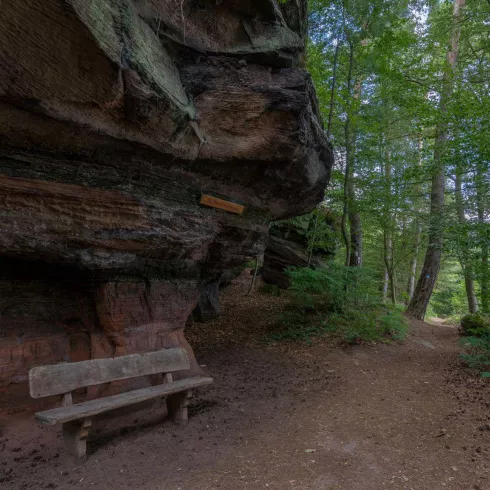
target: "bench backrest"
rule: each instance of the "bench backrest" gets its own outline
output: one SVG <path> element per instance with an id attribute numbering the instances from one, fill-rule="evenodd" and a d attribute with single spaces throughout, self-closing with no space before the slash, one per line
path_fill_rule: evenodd
<path id="1" fill-rule="evenodd" d="M 184 370 L 190 368 L 190 361 L 186 350 L 181 348 L 173 348 L 142 354 L 135 354 L 113 358 L 94 359 L 86 361 L 36 367 L 29 371 L 30 397 L 37 398 L 68 393 L 79 388 L 96 385 L 118 380 L 133 378 L 141 376 Z"/>

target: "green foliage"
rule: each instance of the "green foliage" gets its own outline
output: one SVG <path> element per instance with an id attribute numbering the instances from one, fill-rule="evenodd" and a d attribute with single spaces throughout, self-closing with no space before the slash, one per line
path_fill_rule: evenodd
<path id="1" fill-rule="evenodd" d="M 339 234 L 336 228 L 336 217 L 329 209 L 319 206 L 309 214 L 272 222 L 270 231 L 272 235 L 278 236 L 301 245 L 309 253 L 312 249 L 315 255 L 334 255 L 337 248 L 339 240 Z"/>
<path id="2" fill-rule="evenodd" d="M 462 334 L 475 337 L 479 337 L 490 336 L 490 317 L 477 312 L 477 313 L 465 315 L 461 320 L 461 330 Z"/>
<path id="3" fill-rule="evenodd" d="M 291 280 L 291 289 L 298 305 L 302 305 L 306 308 L 319 310 L 326 309 L 343 314 L 353 308 L 373 307 L 378 301 L 379 295 L 376 289 L 377 285 L 376 280 L 371 271 L 365 268 L 347 267 L 333 262 L 319 269 L 302 268 L 292 269 L 287 272 Z"/>
<path id="4" fill-rule="evenodd" d="M 247 268 L 250 269 L 254 270 L 256 265 L 256 259 L 252 259 L 248 261 L 247 261 L 243 267 L 242 266 L 240 272 Z"/>
<path id="5" fill-rule="evenodd" d="M 336 162 L 325 202 L 338 216 L 343 213 L 346 152 L 346 120 L 350 121 L 353 143 L 354 188 L 363 236 L 363 264 L 376 273 L 381 292 L 387 266 L 391 271 L 395 302 L 408 302 L 407 286 L 416 260 L 415 277 L 419 276 L 431 226 L 440 225 L 445 239 L 442 279 L 438 282 L 430 308 L 435 316 L 460 316 L 469 310 L 462 275 L 473 279 L 480 309 L 490 311 L 490 267 L 488 260 L 490 245 L 490 120 L 487 113 L 490 102 L 490 44 L 488 40 L 488 26 L 490 22 L 490 3 L 482 0 L 466 0 L 457 24 L 461 29 L 458 64 L 450 80 L 454 91 L 443 109 L 440 104 L 447 64 L 447 51 L 454 22 L 452 10 L 453 1 L 412 0 L 310 0 L 308 65 L 317 89 L 320 110 L 326 125 L 331 120 L 331 137 L 336 153 Z M 446 215 L 430 218 L 430 180 L 442 161 L 446 170 Z M 435 127 L 444 127 L 447 132 L 441 157 L 435 158 Z M 461 176 L 461 200 L 456 200 L 455 177 L 457 173 Z M 386 236 L 392 245 L 391 254 L 386 254 Z M 352 78 L 348 79 L 352 59 Z"/>
<path id="6" fill-rule="evenodd" d="M 461 341 L 465 349 L 465 353 L 461 354 L 461 357 L 470 368 L 479 370 L 483 377 L 490 377 L 490 335 L 488 333 L 480 337 L 471 336 L 466 338 Z"/>
<path id="7" fill-rule="evenodd" d="M 450 260 L 445 260 L 432 296 L 426 316 L 427 317 L 454 318 L 458 321 L 468 310 L 463 276 L 460 265 L 455 259 Z"/>
<path id="8" fill-rule="evenodd" d="M 362 268 L 347 267 L 331 262 L 325 267 L 314 270 L 309 268 L 292 269 L 287 272 L 292 282 L 291 289 L 295 307 L 281 316 L 282 329 L 270 337 L 274 340 L 303 340 L 309 342 L 314 337 L 330 334 L 347 343 L 355 343 L 373 341 L 403 340 L 407 330 L 407 325 L 400 310 L 379 304 L 379 294 L 376 281 L 370 271 Z"/>
<path id="9" fill-rule="evenodd" d="M 385 314 L 379 317 L 379 323 L 382 330 L 383 335 L 388 335 L 392 338 L 397 341 L 401 341 L 405 340 L 408 330 L 408 325 L 402 312 L 401 308 L 390 307 L 386 309 Z"/>
<path id="10" fill-rule="evenodd" d="M 369 341 L 378 341 L 389 342 L 390 340 L 403 341 L 407 335 L 408 326 L 402 313 L 400 310 L 391 306 L 379 305 L 378 306 L 364 311 L 358 310 L 352 310 L 343 315 L 337 314 L 331 315 L 328 319 L 331 328 L 340 333 L 342 338 L 349 343 L 357 343 Z"/>

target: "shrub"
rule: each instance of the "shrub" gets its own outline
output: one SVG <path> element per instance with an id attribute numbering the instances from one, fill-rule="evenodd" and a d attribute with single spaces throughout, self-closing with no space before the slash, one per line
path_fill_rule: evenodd
<path id="1" fill-rule="evenodd" d="M 366 269 L 355 267 L 348 267 L 333 263 L 317 269 L 303 268 L 291 269 L 286 272 L 291 280 L 291 289 L 298 305 L 319 310 L 327 310 L 341 313 L 345 313 L 356 308 L 372 307 L 378 302 L 377 283 L 372 273 Z"/>
<path id="2" fill-rule="evenodd" d="M 397 341 L 403 341 L 406 337 L 408 329 L 408 325 L 403 315 L 402 311 L 394 307 L 392 307 L 387 309 L 387 312 L 383 315 L 379 317 L 379 322 L 382 329 L 383 335 L 388 335 L 392 338 Z"/>
<path id="3" fill-rule="evenodd" d="M 465 315 L 461 320 L 461 325 L 460 332 L 462 335 L 466 335 L 478 337 L 488 335 L 490 335 L 490 317 L 477 312 L 478 313 L 469 314 Z"/>
<path id="4" fill-rule="evenodd" d="M 486 333 L 478 337 L 473 335 L 462 340 L 466 352 L 460 355 L 462 358 L 470 368 L 476 369 L 480 371 L 483 377 L 490 377 L 490 333 Z"/>
<path id="5" fill-rule="evenodd" d="M 408 327 L 400 310 L 379 303 L 377 282 L 369 270 L 343 266 L 336 264 L 330 264 L 325 267 L 313 270 L 309 268 L 292 269 L 287 272 L 290 278 L 294 305 L 293 309 L 282 314 L 281 319 L 282 330 L 270 336 L 274 340 L 305 340 L 311 343 L 311 338 L 329 333 L 348 343 L 357 343 L 365 341 L 376 341 L 403 340 Z"/>

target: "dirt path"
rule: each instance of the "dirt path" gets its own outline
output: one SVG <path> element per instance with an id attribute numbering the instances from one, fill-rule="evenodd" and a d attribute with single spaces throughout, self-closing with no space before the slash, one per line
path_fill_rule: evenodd
<path id="1" fill-rule="evenodd" d="M 64 457 L 58 428 L 37 428 L 32 421 L 32 416 L 11 416 L 0 421 L 0 488 L 161 489 L 183 490 L 226 489 L 319 489 L 377 490 L 385 488 L 423 490 L 439 489 L 490 490 L 490 419 L 487 404 L 490 400 L 488 384 L 461 371 L 457 366 L 457 333 L 455 329 L 416 323 L 405 345 L 379 345 L 333 349 L 322 341 L 312 346 L 259 344 L 257 334 L 265 328 L 274 328 L 275 308 L 270 302 L 242 296 L 246 283 L 239 282 L 225 294 L 223 317 L 211 325 L 192 327 L 189 336 L 200 361 L 216 380 L 214 387 L 200 392 L 194 402 L 188 427 L 176 426 L 162 419 L 162 412 L 155 407 L 108 421 L 99 421 L 89 442 L 89 460 L 83 465 L 74 468 Z"/>

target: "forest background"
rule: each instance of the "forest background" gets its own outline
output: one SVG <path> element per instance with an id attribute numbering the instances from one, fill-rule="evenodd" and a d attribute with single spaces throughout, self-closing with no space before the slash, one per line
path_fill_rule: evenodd
<path id="1" fill-rule="evenodd" d="M 490 1 L 479 0 L 310 0 L 308 66 L 313 77 L 326 130 L 335 150 L 335 168 L 323 203 L 308 217 L 296 218 L 296 224 L 308 221 L 309 249 L 315 249 L 335 239 L 337 244 L 336 262 L 372 272 L 381 300 L 406 307 L 408 315 L 421 319 L 428 317 L 459 318 L 469 312 L 490 313 L 490 273 L 488 265 L 490 237 Z M 317 215 L 335 215 L 337 224 L 335 236 Z"/>

